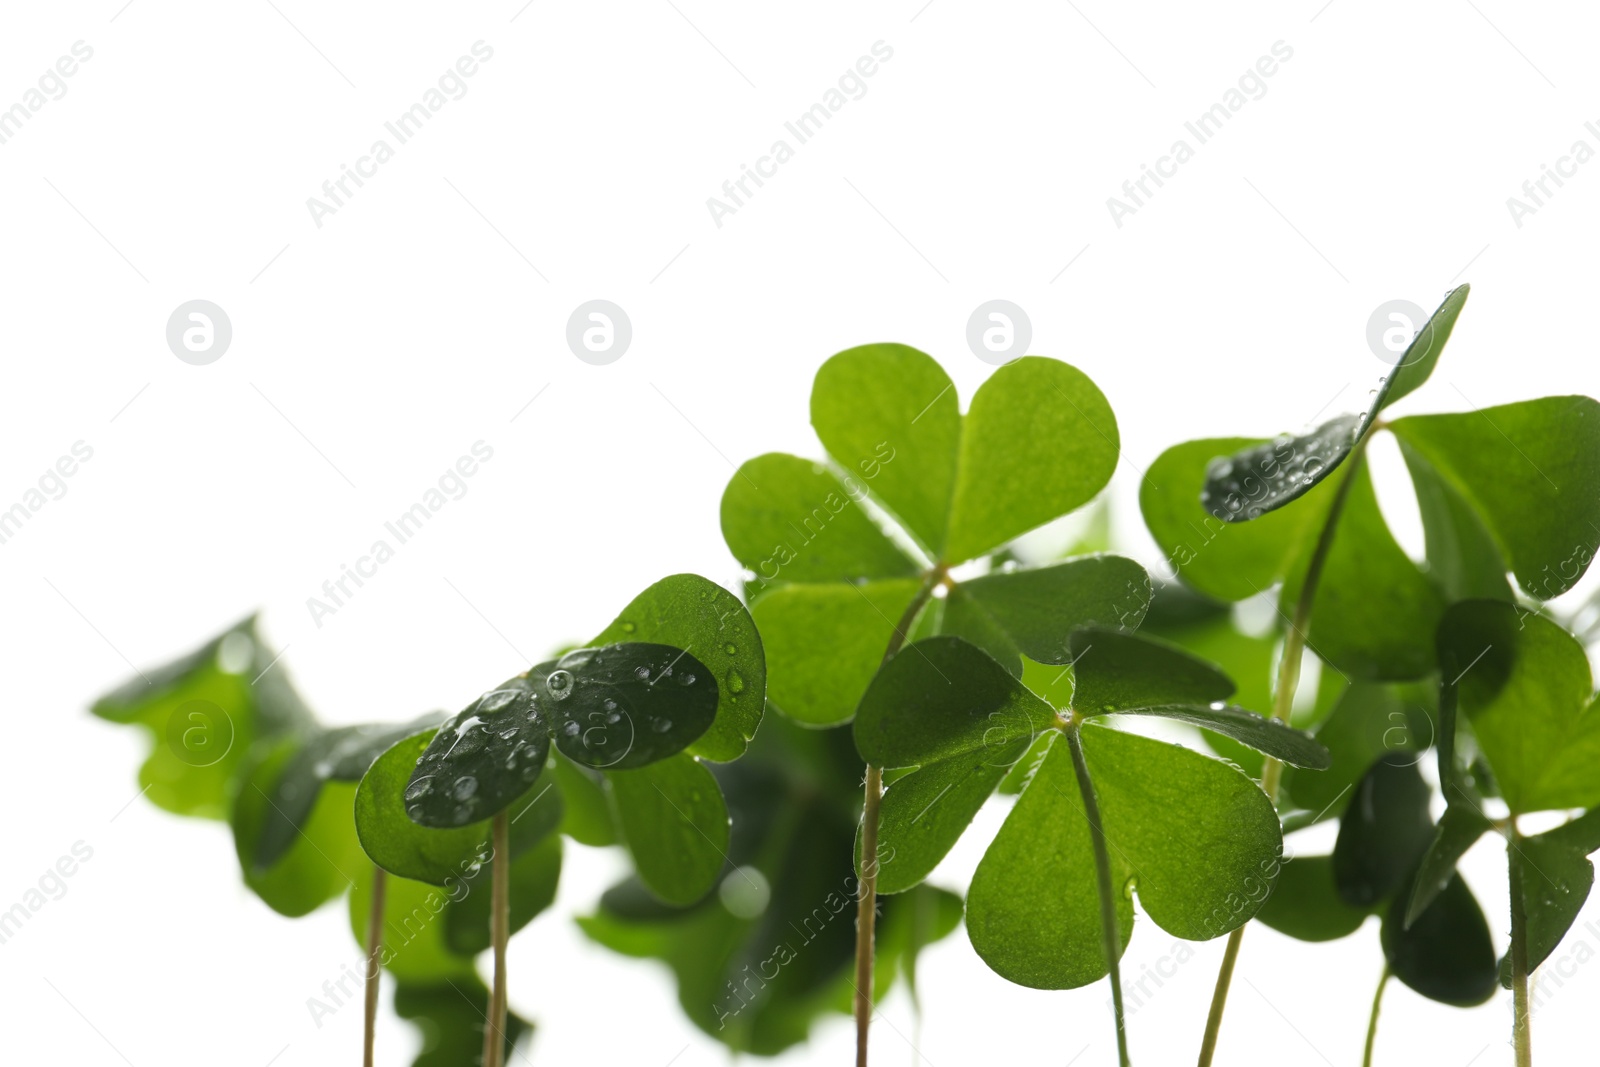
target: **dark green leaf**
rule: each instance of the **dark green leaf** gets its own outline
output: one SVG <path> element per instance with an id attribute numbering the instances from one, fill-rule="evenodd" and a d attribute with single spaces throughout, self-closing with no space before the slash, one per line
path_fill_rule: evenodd
<path id="1" fill-rule="evenodd" d="M 1284 862 L 1271 895 L 1256 915 L 1256 919 L 1274 930 L 1302 941 L 1321 942 L 1342 938 L 1358 929 L 1371 913 L 1369 909 L 1353 907 L 1344 901 L 1335 889 L 1332 857 L 1326 855 L 1296 856 Z"/>
<path id="2" fill-rule="evenodd" d="M 453 978 L 443 983 L 423 984 L 400 983 L 395 990 L 395 1010 L 397 1015 L 415 1024 L 422 1033 L 422 1046 L 411 1067 L 458 1067 L 479 1062 L 482 1052 L 485 1008 L 488 1002 L 488 990 L 474 973 L 470 978 Z M 518 1041 L 533 1030 L 532 1024 L 513 1011 L 507 1011 L 505 1023 L 505 1063 L 515 1062 L 512 1053 Z"/>
<path id="3" fill-rule="evenodd" d="M 358 869 L 366 866 L 352 823 L 353 785 L 341 782 L 317 783 L 310 808 L 299 813 L 299 822 L 293 826 L 291 837 L 266 864 L 258 861 L 262 842 L 281 819 L 270 798 L 298 752 L 294 741 L 285 740 L 260 759 L 243 767 L 243 779 L 230 815 L 236 850 L 246 884 L 275 911 L 293 917 L 307 914 L 344 891 Z"/>
<path id="4" fill-rule="evenodd" d="M 1307 735 L 1280 722 L 1237 707 L 1174 706 L 1124 709 L 1121 714 L 1157 716 L 1184 722 L 1222 734 L 1292 766 L 1316 770 L 1325 770 L 1332 764 L 1328 750 Z"/>
<path id="5" fill-rule="evenodd" d="M 719 685 L 709 668 L 690 652 L 666 645 L 632 642 L 567 653 L 546 672 L 543 665 L 534 668 L 533 684 L 542 694 L 551 732 L 560 751 L 575 762 L 599 769 L 625 770 L 639 768 L 677 754 L 708 730 L 717 712 Z"/>
<path id="6" fill-rule="evenodd" d="M 1364 420 L 1354 415 L 1340 415 L 1305 435 L 1286 435 L 1214 459 L 1208 464 L 1200 502 L 1206 514 L 1234 523 L 1253 521 L 1303 496 L 1337 469 L 1351 452 L 1364 427 Z"/>
<path id="7" fill-rule="evenodd" d="M 1600 758 L 1600 714 L 1596 714 L 1591 675 L 1584 647 L 1552 621 L 1499 600 L 1474 600 L 1455 604 L 1446 614 L 1438 634 L 1441 669 L 1447 686 L 1452 684 L 1502 794 L 1513 813 L 1593 807 L 1600 803 L 1600 776 L 1593 771 Z"/>
<path id="8" fill-rule="evenodd" d="M 767 692 L 767 671 L 762 639 L 748 611 L 735 595 L 696 574 L 674 574 L 654 583 L 630 602 L 610 625 L 589 644 L 596 648 L 627 641 L 653 642 L 684 649 L 710 669 L 718 684 L 717 716 L 711 727 L 688 748 L 689 753 L 719 762 L 739 758 L 761 723 Z"/>
<path id="9" fill-rule="evenodd" d="M 1413 880 L 1412 891 L 1403 916 L 1404 925 L 1408 927 L 1414 924 L 1426 908 L 1432 903 L 1454 875 L 1459 861 L 1476 841 L 1493 827 L 1488 818 L 1469 803 L 1448 805 L 1437 826 L 1433 838 Z"/>
<path id="10" fill-rule="evenodd" d="M 1085 374 L 1066 363 L 1028 355 L 998 368 L 975 394 L 964 422 L 944 560 L 952 564 L 972 559 L 1088 502 L 1110 481 L 1120 450 L 1117 423 L 1105 396 Z"/>
<path id="11" fill-rule="evenodd" d="M 1082 716 L 1177 704 L 1205 705 L 1227 699 L 1234 692 L 1234 683 L 1215 667 L 1170 644 L 1150 638 L 1107 629 L 1084 629 L 1073 632 L 1069 644 L 1075 682 L 1072 708 Z"/>
<path id="12" fill-rule="evenodd" d="M 661 900 L 677 904 L 690 904 L 704 896 L 715 884 L 726 862 L 729 834 L 728 812 L 715 778 L 694 758 L 682 755 L 635 769 L 608 772 L 607 779 L 617 827 L 632 856 L 640 878 Z"/>
<path id="13" fill-rule="evenodd" d="M 1463 881 L 1456 875 L 1409 927 L 1402 922 L 1409 893 L 1402 891 L 1391 901 L 1384 915 L 1380 938 L 1387 964 L 1395 976 L 1413 990 L 1436 1001 L 1462 1007 L 1483 1003 L 1493 995 L 1496 978 L 1496 961 L 1488 924 L 1477 902 Z"/>
<path id="14" fill-rule="evenodd" d="M 403 791 L 405 812 L 420 825 L 436 829 L 460 827 L 486 819 L 503 809 L 529 788 L 544 768 L 550 744 L 550 710 L 553 699 L 526 676 L 517 676 L 486 692 L 444 723 L 410 774 Z M 555 664 L 543 664 L 533 669 L 541 674 Z"/>
<path id="15" fill-rule="evenodd" d="M 1481 520 L 1524 589 L 1531 596 L 1547 600 L 1568 591 L 1584 573 L 1600 544 L 1600 403 L 1584 396 L 1556 396 L 1482 409 L 1467 413 L 1408 417 L 1391 424 L 1394 435 L 1426 459 Z"/>
<path id="16" fill-rule="evenodd" d="M 938 558 L 945 547 L 962 425 L 955 388 L 939 364 L 928 355 L 902 344 L 875 344 L 848 349 L 830 358 L 816 374 L 810 405 L 812 425 L 832 458 L 883 505 L 916 539 L 931 558 Z"/>
<path id="17" fill-rule="evenodd" d="M 593 847 L 602 847 L 619 843 L 605 794 L 602 773 L 575 763 L 558 754 L 550 763 L 550 771 L 566 805 L 560 831 L 578 842 Z"/>
<path id="18" fill-rule="evenodd" d="M 1331 753 L 1330 767 L 1318 774 L 1294 775 L 1287 780 L 1289 795 L 1295 805 L 1320 816 L 1339 815 L 1339 801 L 1346 799 L 1377 758 L 1388 753 L 1412 753 L 1414 759 L 1433 742 L 1434 729 L 1425 708 L 1403 698 L 1394 685 L 1358 681 L 1344 688 L 1327 718 L 1318 728 L 1314 737 Z"/>
<path id="19" fill-rule="evenodd" d="M 823 465 L 784 453 L 769 453 L 745 462 L 728 484 L 721 502 L 722 533 L 735 557 L 757 576 L 751 584 L 753 594 L 773 583 L 851 581 L 873 578 L 913 576 L 921 569 L 884 534 L 854 499 L 861 489 L 852 490 Z"/>
<path id="20" fill-rule="evenodd" d="M 1039 568 L 997 572 L 960 583 L 962 597 L 1012 640 L 1022 653 L 1037 662 L 1060 665 L 1071 661 L 1067 635 L 1078 627 L 1095 626 L 1131 631 L 1138 629 L 1151 599 L 1149 577 L 1140 565 L 1117 555 L 1083 557 Z"/>
<path id="21" fill-rule="evenodd" d="M 1431 791 L 1415 766 L 1415 757 L 1402 753 L 1388 755 L 1375 762 L 1356 786 L 1341 822 L 1333 854 L 1334 882 L 1341 898 L 1354 907 L 1367 908 L 1395 894 L 1413 871 L 1432 841 L 1433 824 L 1429 811 Z"/>
<path id="22" fill-rule="evenodd" d="M 879 666 L 895 626 L 921 587 L 917 580 L 871 581 L 860 585 L 842 583 L 786 586 L 768 594 L 755 603 L 751 611 L 764 641 L 769 672 L 769 701 L 787 715 L 808 725 L 819 726 L 849 722 L 861 696 Z"/>
<path id="23" fill-rule="evenodd" d="M 375 761 L 361 781 L 355 797 L 355 826 L 362 847 L 373 863 L 402 878 L 447 886 L 479 869 L 492 853 L 489 844 L 490 819 L 455 828 L 436 829 L 420 825 L 408 816 L 403 794 L 419 759 L 437 733 L 429 729 L 398 742 Z M 558 794 L 544 792 L 550 784 L 536 782 L 524 795 L 507 806 L 513 817 L 514 845 L 522 823 L 530 819 L 553 828 L 560 820 Z M 531 803 L 536 810 L 523 816 Z"/>

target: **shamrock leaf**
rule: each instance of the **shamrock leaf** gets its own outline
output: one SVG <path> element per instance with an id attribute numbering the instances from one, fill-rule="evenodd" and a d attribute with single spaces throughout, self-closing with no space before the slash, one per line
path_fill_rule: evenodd
<path id="1" fill-rule="evenodd" d="M 177 814 L 226 819 L 232 784 L 258 741 L 268 742 L 304 733 L 312 728 L 312 717 L 287 680 L 284 668 L 274 666 L 277 656 L 259 638 L 254 616 L 241 622 L 193 652 L 163 666 L 146 670 L 93 703 L 92 713 L 113 722 L 136 724 L 145 728 L 154 743 L 138 775 L 145 794 L 157 806 Z"/>
<path id="2" fill-rule="evenodd" d="M 916 769 L 893 780 L 882 801 L 879 842 L 889 858 L 878 869 L 880 893 L 901 892 L 918 884 L 954 844 L 986 798 L 1030 748 L 1041 760 L 973 878 L 968 914 L 973 945 L 993 969 L 1015 982 L 1048 989 L 1082 985 L 1105 974 L 1091 833 L 1072 760 L 1063 741 L 1035 741 L 1108 713 L 1154 714 L 1198 722 L 1302 763 L 1318 763 L 1325 754 L 1302 734 L 1254 715 L 1211 706 L 1233 691 L 1225 675 L 1174 648 L 1113 630 L 1084 630 L 1070 635 L 1075 687 L 1070 706 L 1058 712 L 970 642 L 947 636 L 916 641 L 889 659 L 864 695 L 853 729 L 858 749 L 875 766 Z M 1266 897 L 1282 840 L 1276 814 L 1260 789 L 1237 769 L 1180 747 L 1088 723 L 1080 730 L 1111 856 L 1121 930 L 1126 938 L 1134 887 L 1155 923 L 1180 937 L 1215 937 L 1245 922 Z M 1254 898 L 1240 899 L 1239 886 L 1254 886 Z"/>
<path id="3" fill-rule="evenodd" d="M 1553 397 L 1455 415 L 1412 416 L 1382 424 L 1378 413 L 1429 377 L 1466 297 L 1466 286 L 1453 291 L 1414 340 L 1396 372 L 1382 383 L 1368 414 L 1336 419 L 1308 435 L 1261 443 L 1239 438 L 1192 442 L 1167 450 L 1151 467 L 1140 494 L 1146 521 L 1179 576 L 1197 589 L 1222 599 L 1237 601 L 1281 582 L 1280 610 L 1290 619 L 1314 558 L 1324 558 L 1307 644 L 1352 677 L 1379 680 L 1419 678 L 1433 671 L 1436 651 L 1429 640 L 1448 601 L 1469 597 L 1510 598 L 1504 575 L 1512 570 L 1525 592 L 1544 599 L 1565 593 L 1581 576 L 1600 545 L 1600 405 L 1585 397 Z M 1430 568 L 1420 569 L 1396 544 L 1380 510 L 1363 460 L 1366 442 L 1379 427 L 1394 433 L 1413 479 L 1424 524 Z"/>
<path id="4" fill-rule="evenodd" d="M 1513 815 L 1539 811 L 1600 806 L 1600 777 L 1593 769 L 1600 756 L 1600 721 L 1589 664 L 1583 646 L 1552 621 L 1500 600 L 1472 600 L 1453 605 L 1438 628 L 1440 664 L 1447 686 L 1470 723 L 1474 737 Z"/>
<path id="5" fill-rule="evenodd" d="M 292 917 L 305 914 L 346 890 L 355 872 L 366 867 L 356 834 L 352 815 L 356 785 L 375 759 L 400 739 L 439 717 L 431 714 L 418 722 L 393 726 L 353 726 L 319 731 L 306 740 L 288 739 L 246 765 L 229 818 L 245 883 L 275 910 Z"/>
<path id="6" fill-rule="evenodd" d="M 1149 599 L 1148 579 L 1135 563 L 1107 556 L 954 580 L 950 570 L 1090 501 L 1108 482 L 1119 455 L 1116 422 L 1102 393 L 1078 370 L 1058 361 L 1029 356 L 1000 368 L 980 387 L 963 417 L 950 379 L 932 358 L 906 346 L 886 344 L 852 348 L 831 358 L 818 372 L 811 400 L 812 423 L 835 466 L 772 453 L 746 462 L 730 481 L 721 504 L 722 531 L 731 551 L 754 576 L 746 586 L 772 671 L 770 700 L 788 716 L 815 726 L 847 722 L 896 633 L 956 633 L 983 647 L 1020 675 L 1023 654 L 1040 662 L 1065 663 L 1064 633 L 1089 622 L 1136 629 Z"/>
<path id="7" fill-rule="evenodd" d="M 708 668 L 686 652 L 669 646 L 637 642 L 573 651 L 557 660 L 543 663 L 485 693 L 444 724 L 422 756 L 405 789 L 406 813 L 421 825 L 437 828 L 459 827 L 495 814 L 528 789 L 544 768 L 551 741 L 574 762 L 597 768 L 632 769 L 675 755 L 706 731 L 717 713 L 717 685 Z"/>
<path id="8" fill-rule="evenodd" d="M 1600 849 L 1600 808 L 1538 835 L 1517 838 L 1508 852 L 1512 878 L 1518 882 L 1527 915 L 1527 966 L 1530 974 L 1551 955 L 1568 932 L 1587 899 L 1594 880 L 1594 869 L 1588 855 Z M 1509 989 L 1511 984 L 1510 952 L 1500 962 L 1500 982 Z"/>

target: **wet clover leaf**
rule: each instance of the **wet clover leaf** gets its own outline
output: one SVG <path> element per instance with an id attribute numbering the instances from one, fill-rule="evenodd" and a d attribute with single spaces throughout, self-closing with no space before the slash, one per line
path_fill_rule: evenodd
<path id="1" fill-rule="evenodd" d="M 881 344 L 852 348 L 830 358 L 816 374 L 810 416 L 831 464 L 773 453 L 750 460 L 731 478 L 720 505 L 724 539 L 751 576 L 746 589 L 767 647 L 773 706 L 796 720 L 817 726 L 848 722 L 896 632 L 958 634 L 978 644 L 1019 675 L 1023 656 L 1046 663 L 1066 663 L 1065 633 L 1085 624 L 1136 629 L 1150 600 L 1148 578 L 1135 563 L 1115 556 L 1094 556 L 1038 568 L 1011 568 L 957 580 L 951 569 L 987 555 L 1019 536 L 1088 503 L 1106 486 L 1118 460 L 1117 423 L 1103 394 L 1081 371 L 1059 361 L 1029 356 L 1000 367 L 977 391 L 963 416 L 952 381 L 934 359 L 907 345 Z"/>
<path id="2" fill-rule="evenodd" d="M 552 740 L 573 762 L 600 769 L 634 769 L 678 753 L 707 730 L 716 714 L 718 687 L 709 670 L 686 651 L 669 646 L 637 642 L 574 651 L 556 660 L 543 663 L 485 693 L 445 723 L 419 761 L 405 788 L 406 813 L 416 822 L 434 828 L 455 828 L 488 818 L 525 792 L 543 771 Z"/>

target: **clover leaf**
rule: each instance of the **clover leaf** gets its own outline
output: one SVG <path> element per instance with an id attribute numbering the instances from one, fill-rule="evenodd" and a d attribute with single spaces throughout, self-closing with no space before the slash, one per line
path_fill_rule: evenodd
<path id="1" fill-rule="evenodd" d="M 955 580 L 950 571 L 1088 502 L 1107 484 L 1118 459 L 1117 423 L 1103 395 L 1081 371 L 1059 361 L 1029 356 L 1001 367 L 978 389 L 963 416 L 952 381 L 934 359 L 906 345 L 882 344 L 852 348 L 830 358 L 816 374 L 810 417 L 832 466 L 781 454 L 760 455 L 741 466 L 729 483 L 721 503 L 722 530 L 731 552 L 753 575 L 746 588 L 766 645 L 773 705 L 794 719 L 817 726 L 847 722 L 897 631 L 958 633 L 991 652 L 1017 674 L 1023 654 L 1040 662 L 1065 663 L 1064 635 L 1070 628 L 1091 623 L 1137 628 L 1149 599 L 1147 577 L 1133 562 L 1109 555 Z"/>
<path id="2" fill-rule="evenodd" d="M 1358 678 L 1386 680 L 1424 677 L 1436 667 L 1432 636 L 1447 603 L 1467 596 L 1511 598 L 1504 576 L 1510 570 L 1525 593 L 1543 599 L 1561 595 L 1580 578 L 1600 545 L 1600 404 L 1586 397 L 1552 397 L 1449 415 L 1420 415 L 1384 422 L 1380 413 L 1430 376 L 1468 295 L 1466 286 L 1452 291 L 1412 342 L 1396 371 L 1382 382 L 1367 414 L 1338 417 L 1304 437 L 1285 436 L 1268 443 L 1235 438 L 1189 442 L 1169 449 L 1153 464 L 1140 491 L 1146 522 L 1180 578 L 1205 594 L 1236 601 L 1280 584 L 1280 610 L 1290 619 L 1314 557 L 1322 568 L 1307 643 L 1337 668 Z M 1382 427 L 1399 441 L 1420 504 L 1430 566 L 1421 568 L 1397 545 L 1382 514 L 1364 462 L 1366 442 Z"/>
<path id="3" fill-rule="evenodd" d="M 1075 689 L 1070 704 L 1058 710 L 1038 697 L 975 645 L 949 635 L 916 641 L 888 660 L 863 697 L 853 730 L 859 751 L 871 762 L 889 768 L 916 768 L 893 781 L 882 800 L 880 843 L 894 858 L 881 864 L 879 890 L 901 892 L 920 883 L 957 840 L 983 802 L 1040 735 L 1079 731 L 1111 854 L 1119 925 L 1125 938 L 1135 888 L 1155 923 L 1180 937 L 1207 938 L 1227 932 L 1250 917 L 1265 898 L 1282 842 L 1276 814 L 1258 787 L 1234 767 L 1178 746 L 1112 729 L 1091 721 L 1110 714 L 1157 715 L 1205 725 L 1295 763 L 1320 766 L 1326 753 L 1302 734 L 1254 714 L 1216 706 L 1234 687 L 1220 672 L 1169 645 L 1107 629 L 1075 631 L 1069 640 Z M 1047 743 L 1020 799 L 974 874 L 967 916 L 974 947 L 992 968 L 1012 981 L 1041 988 L 1068 988 L 1105 975 L 1091 833 L 1067 743 Z M 1236 907 L 1228 902 L 1246 882 L 1257 887 L 1255 898 Z"/>

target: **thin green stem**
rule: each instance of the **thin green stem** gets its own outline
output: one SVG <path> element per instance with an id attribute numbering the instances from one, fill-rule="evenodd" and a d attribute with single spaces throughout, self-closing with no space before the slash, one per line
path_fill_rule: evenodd
<path id="1" fill-rule="evenodd" d="M 367 961 L 365 981 L 363 1067 L 374 1067 L 375 1043 L 375 1028 L 380 984 L 383 920 L 385 909 L 387 872 L 383 868 L 374 866 L 369 918 L 366 937 Z"/>
<path id="2" fill-rule="evenodd" d="M 1511 941 L 1510 948 L 1514 1010 L 1513 1037 L 1516 1067 L 1532 1067 L 1529 992 L 1529 973 L 1527 947 L 1527 919 L 1521 874 L 1519 842 L 1521 838 L 1513 818 L 1508 833 L 1508 862 L 1511 918 Z"/>
<path id="3" fill-rule="evenodd" d="M 865 771 L 855 951 L 854 1014 L 856 1029 L 856 1067 L 868 1067 L 868 1039 L 873 1008 L 874 960 L 878 837 L 882 794 L 882 769 L 868 764 Z M 921 587 L 900 618 L 890 638 L 883 659 L 885 663 L 901 649 L 917 617 L 937 586 L 947 578 L 947 570 L 941 565 L 936 565 L 927 574 Z"/>
<path id="4" fill-rule="evenodd" d="M 1082 746 L 1079 724 L 1074 721 L 1066 725 L 1064 731 L 1071 754 L 1086 817 L 1091 829 L 1101 916 L 1102 947 L 1107 961 L 1113 1001 L 1119 1062 L 1122 1067 L 1127 1067 L 1130 1063 L 1126 1039 L 1125 1016 L 1120 978 L 1120 942 L 1108 851 L 1096 798 Z"/>
<path id="5" fill-rule="evenodd" d="M 505 1045 L 504 1030 L 507 1006 L 506 950 L 509 931 L 509 872 L 511 860 L 509 846 L 509 822 L 507 811 L 503 809 L 494 816 L 491 826 L 491 846 L 493 852 L 491 874 L 491 936 L 493 948 L 494 968 L 489 1017 L 486 1024 L 483 1060 L 485 1067 L 503 1067 Z"/>
<path id="6" fill-rule="evenodd" d="M 1373 998 L 1364 1050 L 1363 1067 L 1371 1067 L 1382 997 L 1387 983 L 1391 976 L 1391 972 L 1386 965 L 1383 970 Z"/>
<path id="7" fill-rule="evenodd" d="M 1284 643 L 1274 690 L 1272 718 L 1285 723 L 1289 722 L 1298 685 L 1314 599 L 1342 512 L 1362 462 L 1370 432 L 1357 441 L 1346 461 L 1347 469 L 1336 489 L 1304 575 Z M 1231 932 L 1214 992 L 1197 1067 L 1211 1067 L 1227 997 L 1244 930 L 1242 924 Z M 1276 806 L 1283 765 L 1271 756 L 1264 758 L 1261 787 Z"/>

